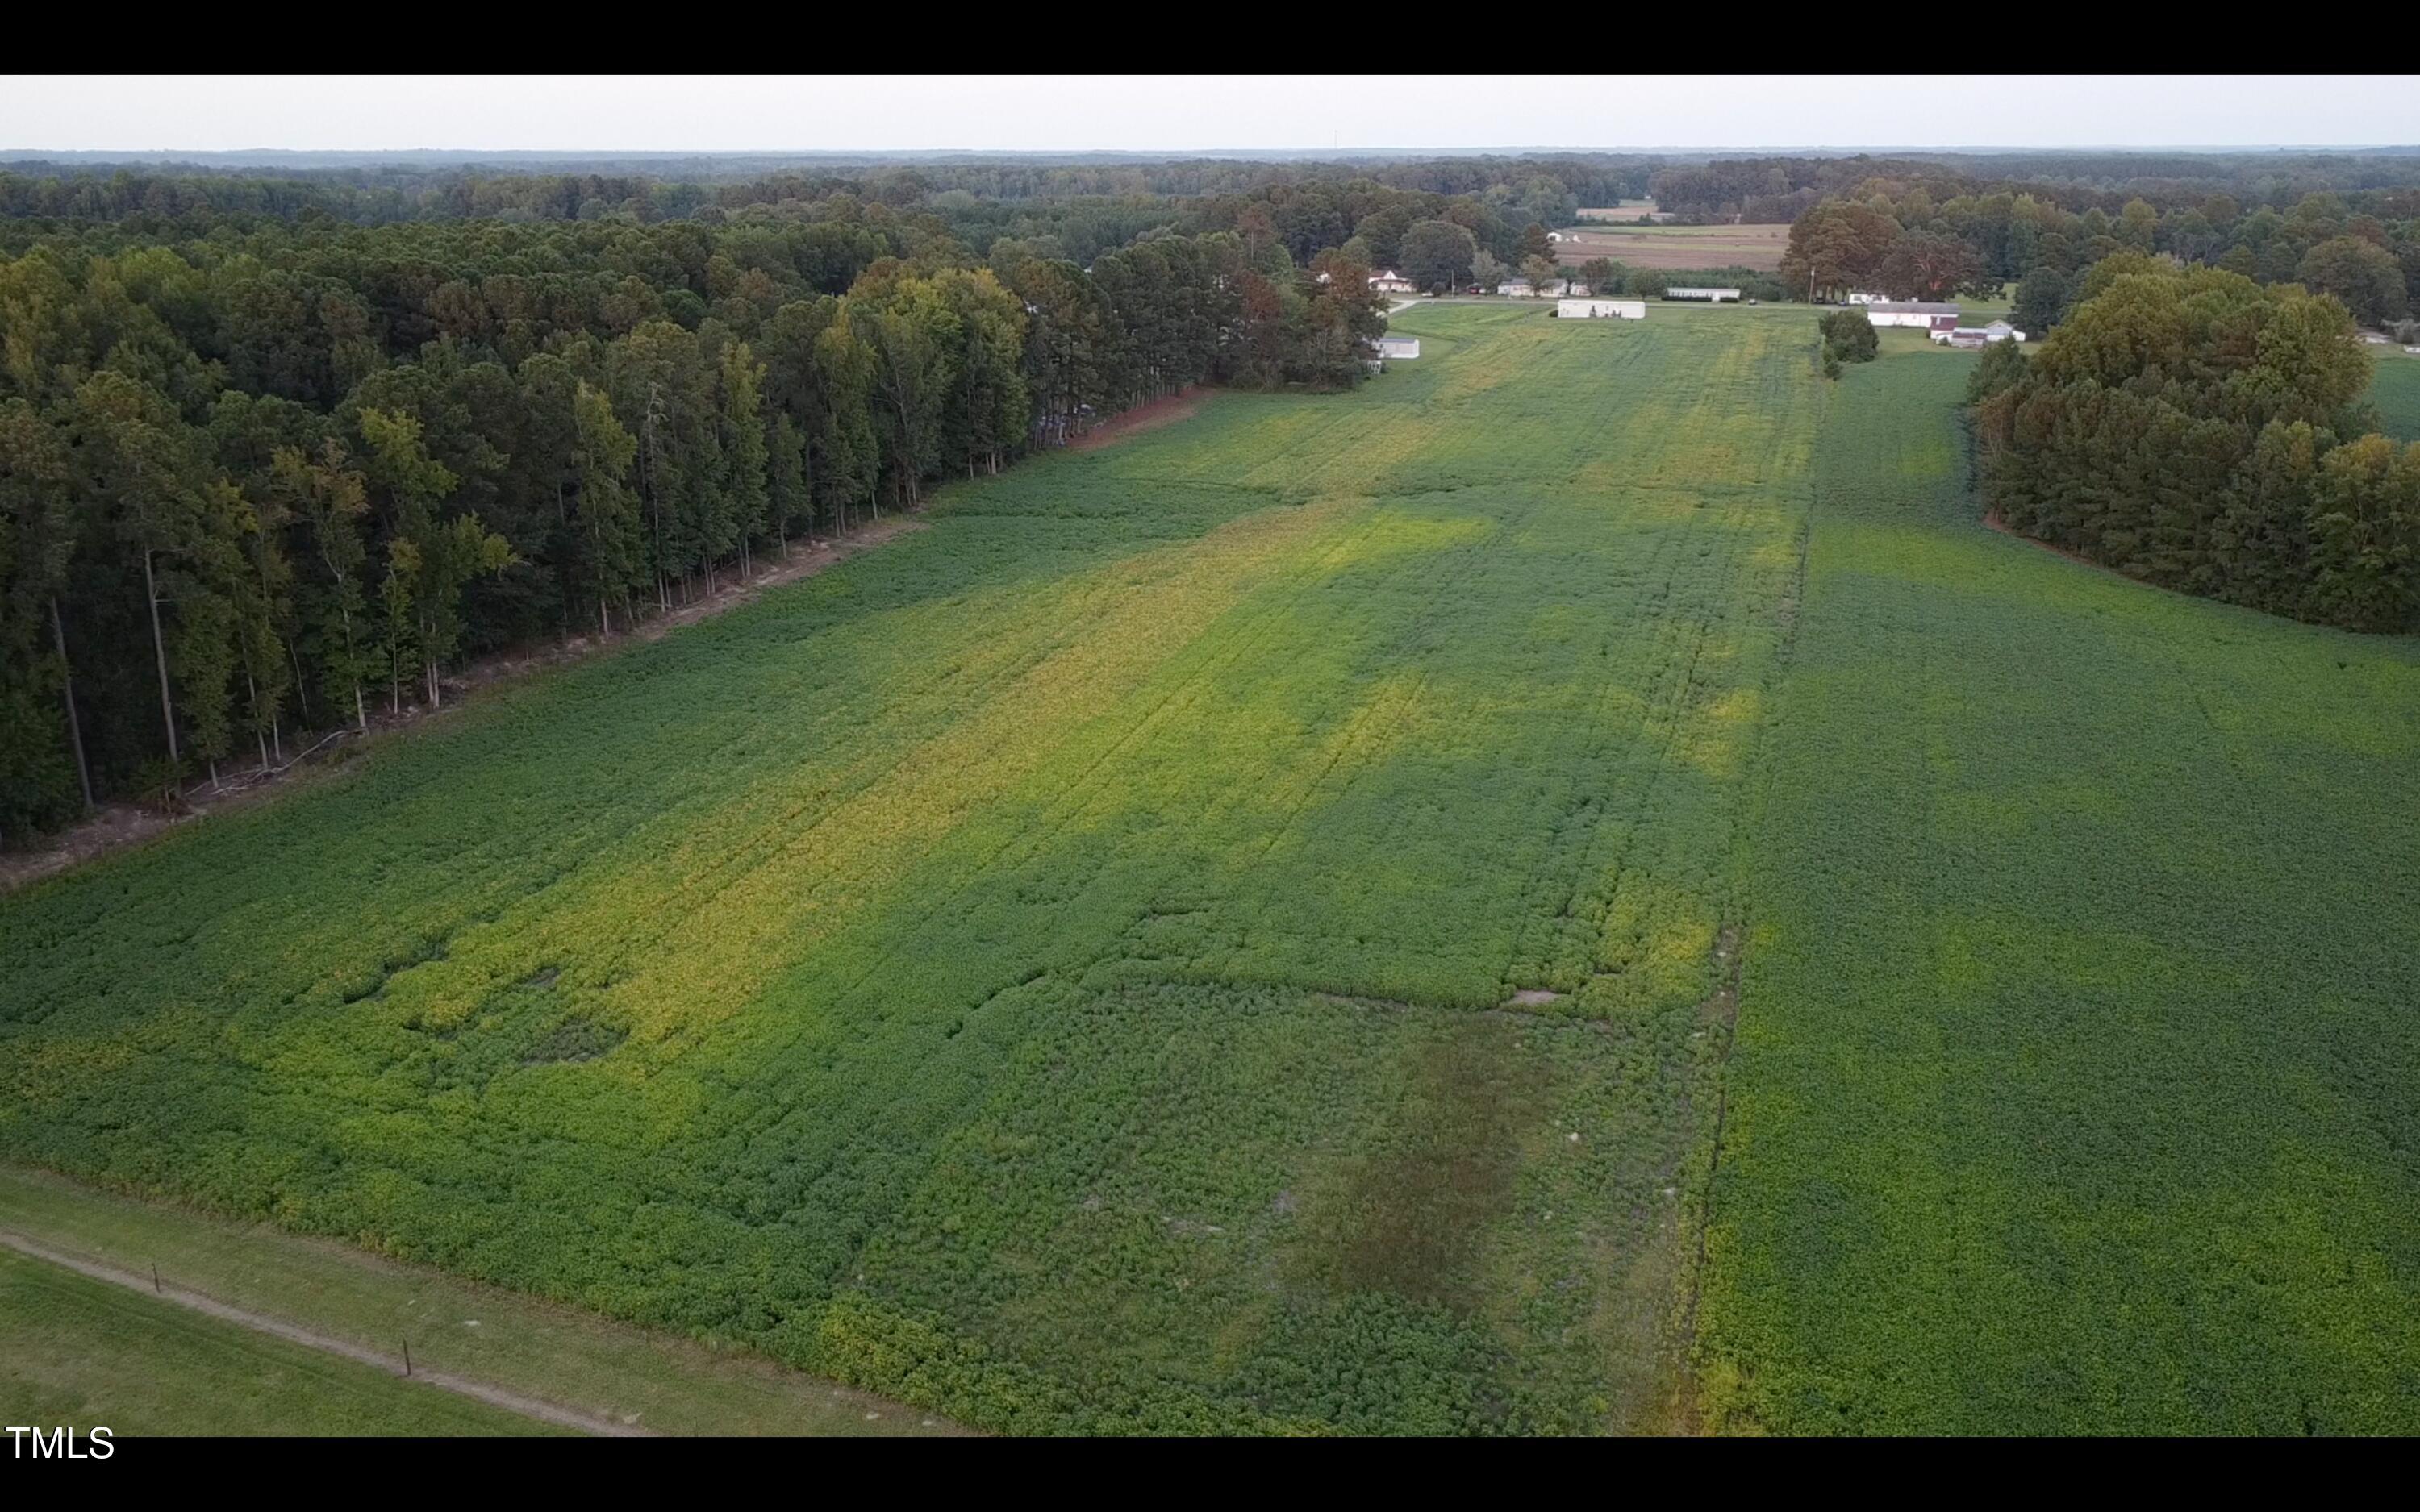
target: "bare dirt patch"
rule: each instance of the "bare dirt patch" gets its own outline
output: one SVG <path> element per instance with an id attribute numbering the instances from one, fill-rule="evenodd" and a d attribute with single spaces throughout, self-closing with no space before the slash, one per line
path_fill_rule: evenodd
<path id="1" fill-rule="evenodd" d="M 443 678 L 444 705 L 433 710 L 412 702 L 393 713 L 374 702 L 365 731 L 349 726 L 312 737 L 315 742 L 264 771 L 223 767 L 220 783 L 198 782 L 180 793 L 168 812 L 146 804 L 115 801 L 101 806 L 92 818 L 59 833 L 36 849 L 0 854 L 0 895 L 226 810 L 239 808 L 292 788 L 302 779 L 335 768 L 358 754 L 368 743 L 444 717 L 481 688 L 637 643 L 653 641 L 679 627 L 756 600 L 766 590 L 810 577 L 851 556 L 923 527 L 922 519 L 896 516 L 868 523 L 837 538 L 793 542 L 788 554 L 743 579 L 737 575 L 629 631 L 608 638 L 587 633 L 554 643 L 509 651 L 469 664 Z"/>
<path id="2" fill-rule="evenodd" d="M 1106 448 L 1137 434 L 1162 427 L 1188 418 L 1197 412 L 1208 396 L 1208 391 L 1197 385 L 1126 410 L 1094 427 L 1068 444 L 1067 451 L 1087 452 Z"/>

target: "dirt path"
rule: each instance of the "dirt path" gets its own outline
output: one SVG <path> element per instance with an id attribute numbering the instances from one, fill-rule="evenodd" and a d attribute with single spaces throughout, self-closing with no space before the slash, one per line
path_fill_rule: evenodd
<path id="1" fill-rule="evenodd" d="M 871 523 L 836 539 L 795 543 L 789 555 L 743 581 L 728 580 L 716 592 L 642 623 L 635 630 L 603 639 L 589 633 L 554 644 L 504 652 L 468 665 L 444 679 L 445 705 L 434 711 L 411 703 L 394 715 L 374 708 L 366 732 L 348 726 L 318 736 L 318 743 L 265 773 L 226 764 L 220 788 L 198 785 L 183 794 L 174 814 L 131 801 L 102 804 L 93 817 L 52 837 L 37 850 L 0 854 L 0 895 L 109 854 L 150 840 L 173 828 L 293 789 L 298 779 L 321 770 L 374 740 L 446 717 L 481 688 L 660 638 L 675 629 L 753 601 L 768 589 L 799 580 L 924 525 L 922 520 L 896 516 Z"/>
<path id="2" fill-rule="evenodd" d="M 0 1245 L 95 1280 L 146 1293 L 236 1325 L 267 1334 L 302 1347 L 336 1355 L 434 1388 L 452 1392 L 526 1417 L 597 1436 L 645 1437 L 661 1436 L 652 1429 L 613 1421 L 442 1372 L 406 1369 L 405 1361 L 178 1288 L 160 1287 L 152 1279 L 62 1253 L 15 1232 L 0 1228 Z"/>
<path id="3" fill-rule="evenodd" d="M 1098 450 L 1138 434 L 1179 422 L 1195 414 L 1207 397 L 1207 391 L 1197 385 L 1126 410 L 1098 425 L 1068 444 L 1066 450 L 1079 452 Z"/>

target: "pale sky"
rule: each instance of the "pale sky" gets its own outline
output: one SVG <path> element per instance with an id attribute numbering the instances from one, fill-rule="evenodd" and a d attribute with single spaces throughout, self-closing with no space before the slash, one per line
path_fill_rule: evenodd
<path id="1" fill-rule="evenodd" d="M 0 76 L 0 150 L 209 151 L 269 148 L 339 150 L 760 151 L 973 150 L 1194 152 L 1220 149 L 1455 148 L 1552 147 L 1601 149 L 1912 147 L 1958 147 L 2377 146 L 2420 143 L 2420 75 L 2169 78 L 2109 76 L 1430 76 L 1378 73 L 1349 76 Z"/>

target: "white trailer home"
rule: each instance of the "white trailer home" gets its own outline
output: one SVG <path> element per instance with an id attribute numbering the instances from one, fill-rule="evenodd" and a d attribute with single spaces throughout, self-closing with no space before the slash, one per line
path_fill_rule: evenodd
<path id="1" fill-rule="evenodd" d="M 1383 359 L 1415 360 L 1419 357 L 1419 342 L 1418 338 L 1396 336 L 1379 336 L 1375 342 L 1378 356 Z"/>
<path id="2" fill-rule="evenodd" d="M 1922 330 L 1939 329 L 1938 318 L 1946 316 L 1953 329 L 1962 311 L 1958 304 L 1936 302 L 1878 301 L 1865 306 L 1869 322 L 1876 327 L 1910 327 Z"/>
<path id="3" fill-rule="evenodd" d="M 1676 287 L 1666 288 L 1663 298 L 1667 301 L 1688 301 L 1716 303 L 1723 302 L 1737 302 L 1743 297 L 1740 288 L 1691 287 Z"/>
<path id="4" fill-rule="evenodd" d="M 1648 314 L 1644 299 L 1562 299 L 1558 301 L 1557 317 L 1644 319 Z"/>

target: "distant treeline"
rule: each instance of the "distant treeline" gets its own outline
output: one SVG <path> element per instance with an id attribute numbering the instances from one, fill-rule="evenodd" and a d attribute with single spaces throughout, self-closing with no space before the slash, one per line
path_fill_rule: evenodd
<path id="1" fill-rule="evenodd" d="M 1353 235 L 1359 220 L 1400 199 L 1411 204 L 1408 221 L 1435 215 L 1448 200 L 1508 224 L 1513 236 L 1532 221 L 1567 224 L 1579 208 L 1643 194 L 1654 163 L 1646 158 L 1459 158 L 1350 164 L 1221 160 L 1060 164 L 1016 160 L 776 170 L 731 179 L 696 172 L 520 172 L 392 165 L 318 170 L 202 170 L 182 165 L 132 168 L 18 162 L 0 168 L 0 221 L 123 224 L 149 237 L 201 236 L 219 224 L 325 218 L 358 224 L 470 219 L 625 221 L 712 220 L 756 207 L 809 207 L 842 196 L 937 214 L 979 254 L 993 235 L 1067 235 L 1067 252 L 1081 260 L 1149 229 L 1225 230 L 1247 201 L 1293 209 L 1289 244 L 1299 261 Z M 1114 239 L 1087 233 L 1086 222 L 1114 221 Z"/>
<path id="2" fill-rule="evenodd" d="M 1937 201 L 1924 187 L 1900 188 L 1878 181 L 1864 185 L 1856 195 L 1824 199 L 1793 224 L 1780 275 L 1786 285 L 1823 296 L 1866 287 L 1903 298 L 1945 298 L 1963 290 L 1995 292 L 2012 279 L 2020 282 L 2015 323 L 2031 333 L 2044 332 L 2063 316 L 2086 270 L 2118 253 L 2162 255 L 2177 264 L 2215 266 L 2264 285 L 2293 283 L 2335 295 L 2363 324 L 2387 328 L 2411 317 L 2420 288 L 2420 186 L 2310 193 L 2284 207 L 2245 203 L 2223 193 L 2176 200 L 2164 207 L 2140 197 L 2128 199 L 2112 213 L 2096 205 L 2078 212 L 2030 193 L 2002 190 Z"/>
<path id="3" fill-rule="evenodd" d="M 2377 431 L 2377 416 L 2361 401 L 2373 369 L 2340 301 L 2287 284 L 2265 288 L 2234 270 L 2178 267 L 2139 252 L 2120 252 L 2100 262 L 2084 279 L 2082 302 L 2029 360 L 2013 341 L 1987 348 L 1972 380 L 1984 499 L 2009 526 L 2154 583 L 2323 624 L 2367 631 L 2420 632 L 2420 444 L 2400 446 Z"/>
<path id="4" fill-rule="evenodd" d="M 49 228 L 0 272 L 0 841 L 62 822 L 100 796 L 162 793 L 239 759 L 270 765 L 292 748 L 296 731 L 362 723 L 371 704 L 442 700 L 442 671 L 466 656 L 542 636 L 616 632 L 785 548 L 792 537 L 917 502 L 935 480 L 986 471 L 1133 404 L 1193 384 L 1350 386 L 1382 321 L 1362 264 L 1333 249 L 1300 265 L 1267 225 L 1188 235 L 1163 226 L 1083 266 L 1036 239 L 995 239 L 981 259 L 936 215 L 839 195 L 804 215 L 745 211 L 710 222 L 457 220 L 360 227 L 305 215 L 163 243 L 115 224 Z"/>
<path id="5" fill-rule="evenodd" d="M 1684 222 L 1790 223 L 1826 198 L 1866 198 L 1878 190 L 1895 198 L 1918 188 L 1937 202 L 1998 193 L 2024 194 L 2077 213 L 2096 207 L 2114 216 L 2129 199 L 2141 198 L 2163 209 L 2223 194 L 2244 206 L 2289 207 L 2310 193 L 2346 193 L 2420 187 L 2420 149 L 2359 153 L 2055 153 L 1737 158 L 1659 166 L 1651 177 L 1651 190 L 1660 209 Z"/>

